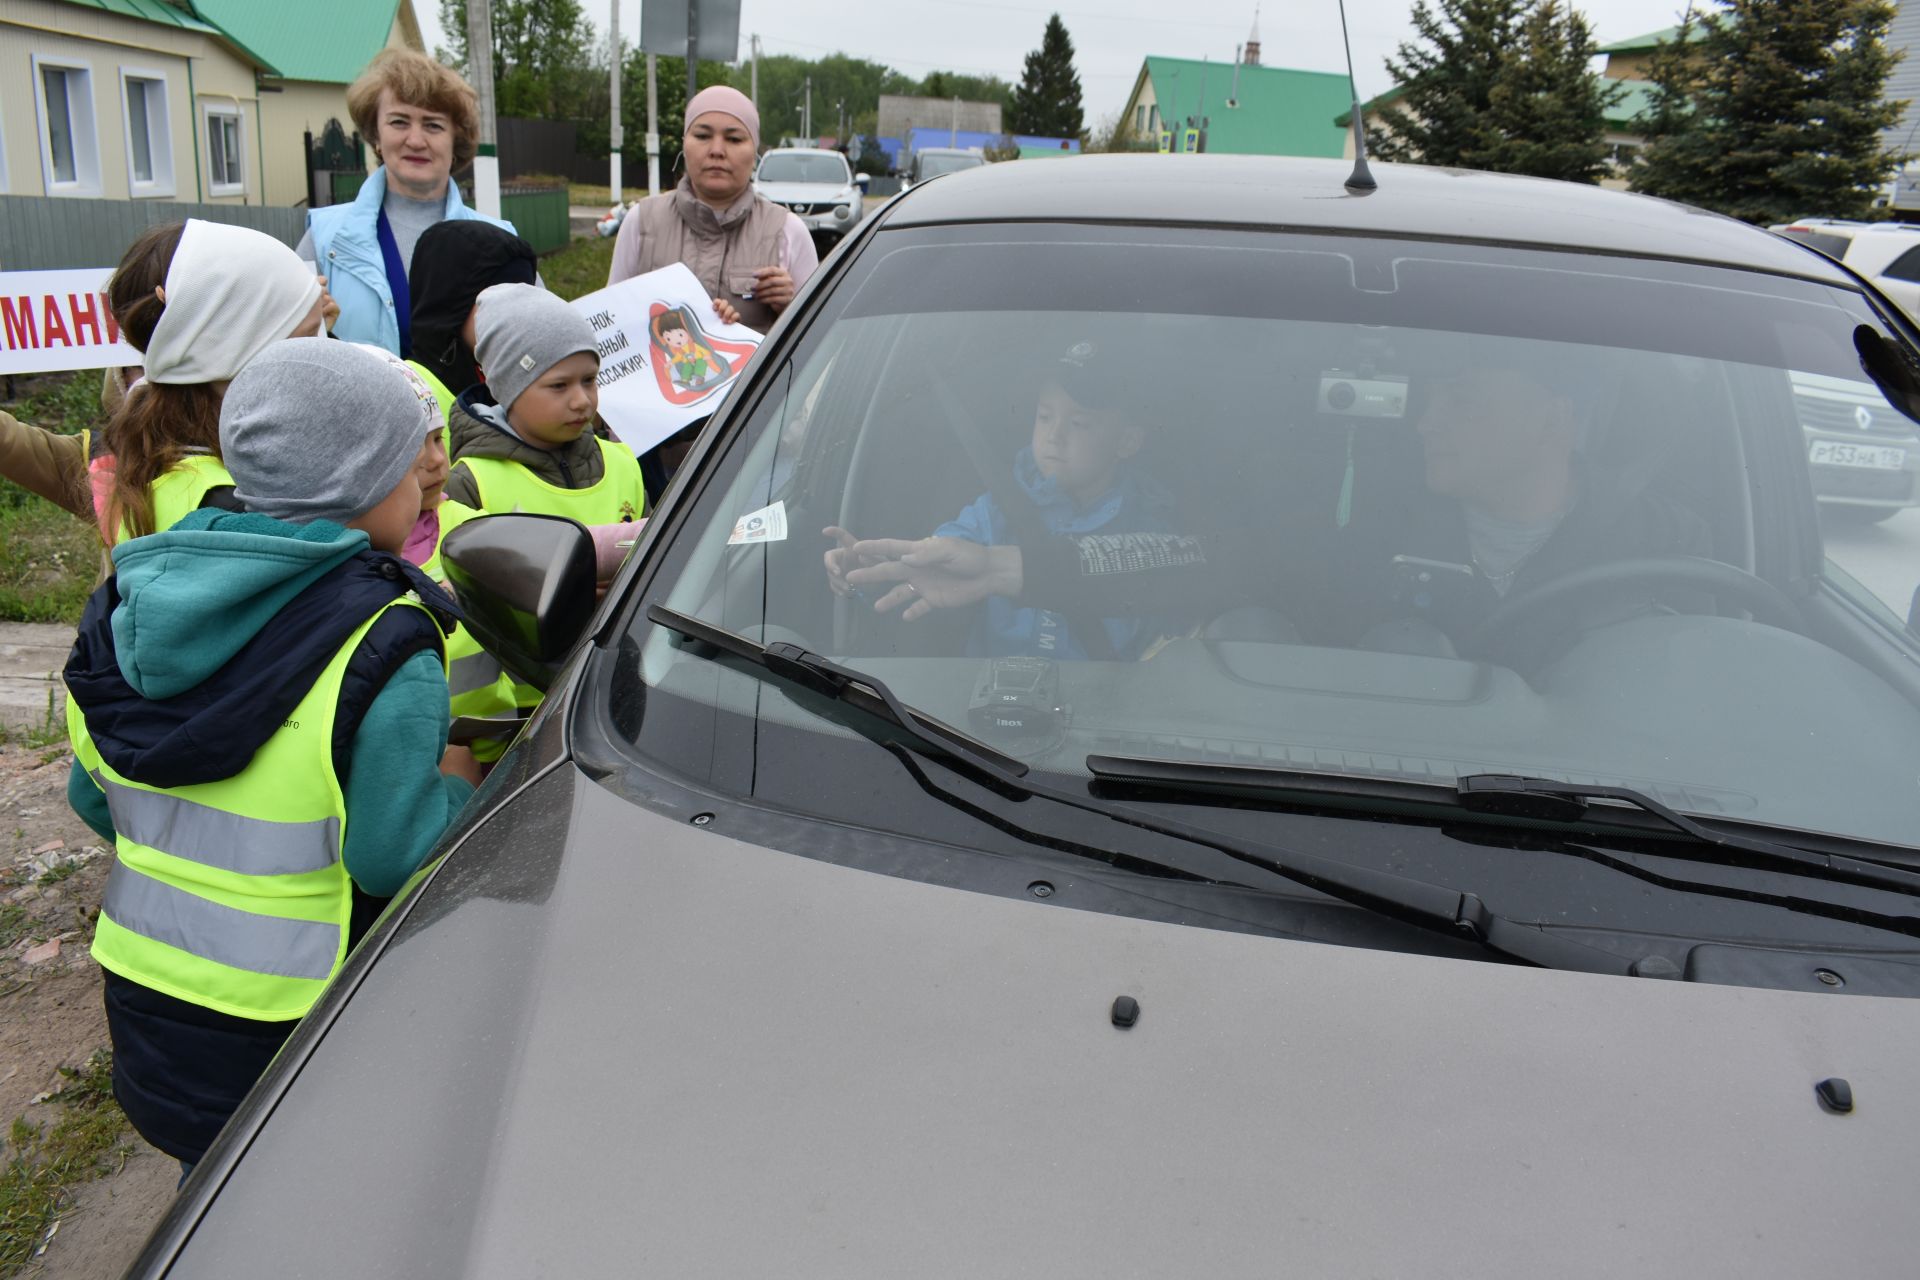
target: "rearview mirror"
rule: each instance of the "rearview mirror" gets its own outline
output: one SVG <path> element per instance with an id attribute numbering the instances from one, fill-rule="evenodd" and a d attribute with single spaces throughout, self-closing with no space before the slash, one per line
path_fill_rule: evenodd
<path id="1" fill-rule="evenodd" d="M 473 518 L 447 535 L 442 546 L 442 560 L 448 580 L 475 639 L 517 678 L 541 690 L 548 689 L 562 661 L 582 636 L 596 608 L 595 559 L 591 538 L 583 526 L 564 517 L 530 514 L 505 514 Z"/>

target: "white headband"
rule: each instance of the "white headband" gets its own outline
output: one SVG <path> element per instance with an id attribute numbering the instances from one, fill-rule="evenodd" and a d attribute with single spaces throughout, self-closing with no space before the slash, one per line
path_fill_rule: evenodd
<path id="1" fill-rule="evenodd" d="M 310 311 L 322 292 L 314 275 L 288 247 L 272 237 L 253 229 L 188 219 L 165 279 L 165 306 L 145 352 L 145 379 L 160 384 L 188 385 L 230 380 L 268 344 L 287 338 Z"/>

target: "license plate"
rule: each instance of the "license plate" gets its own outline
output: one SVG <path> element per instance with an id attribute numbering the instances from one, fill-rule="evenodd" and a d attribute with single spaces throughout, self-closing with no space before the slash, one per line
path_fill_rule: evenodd
<path id="1" fill-rule="evenodd" d="M 1862 445 L 1835 441 L 1816 441 L 1810 445 L 1810 463 L 1817 464 L 1883 470 L 1898 470 L 1904 466 L 1907 451 L 1897 447 Z"/>

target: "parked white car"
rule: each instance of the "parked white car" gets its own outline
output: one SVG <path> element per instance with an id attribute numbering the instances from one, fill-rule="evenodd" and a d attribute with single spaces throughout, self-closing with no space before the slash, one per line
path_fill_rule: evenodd
<path id="1" fill-rule="evenodd" d="M 864 211 L 863 198 L 869 177 L 853 174 L 844 155 L 832 150 L 783 148 L 769 151 L 761 160 L 755 176 L 755 189 L 760 195 L 791 210 L 813 232 L 836 240 L 858 224 Z"/>
<path id="2" fill-rule="evenodd" d="M 1829 255 L 1872 282 L 1912 317 L 1920 323 L 1920 225 L 1905 223 L 1867 223 L 1837 219 L 1807 218 L 1769 228 Z"/>

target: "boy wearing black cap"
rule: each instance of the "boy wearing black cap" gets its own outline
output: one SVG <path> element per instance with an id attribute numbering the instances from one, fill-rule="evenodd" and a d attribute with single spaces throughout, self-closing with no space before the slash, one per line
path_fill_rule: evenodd
<path id="1" fill-rule="evenodd" d="M 1077 342 L 1050 367 L 1037 401 L 1031 442 L 1015 458 L 1014 478 L 1039 512 L 1049 534 L 1078 535 L 1170 530 L 1175 527 L 1173 498 L 1130 464 L 1145 442 L 1145 431 L 1126 406 L 1129 381 L 1116 356 L 1092 341 Z M 1112 658 L 1134 660 L 1166 629 L 1161 620 L 1138 617 L 1100 619 L 1105 636 L 1087 637 L 1070 630 L 1065 616 L 1050 609 L 1018 605 L 1003 596 L 989 596 L 969 648 L 981 656 L 1033 656 L 1063 659 Z M 933 532 L 933 537 L 951 537 L 990 546 L 1012 542 L 1009 518 L 994 495 L 987 492 Z M 839 591 L 854 538 L 843 529 L 828 528 L 840 547 L 827 553 L 828 569 Z"/>

